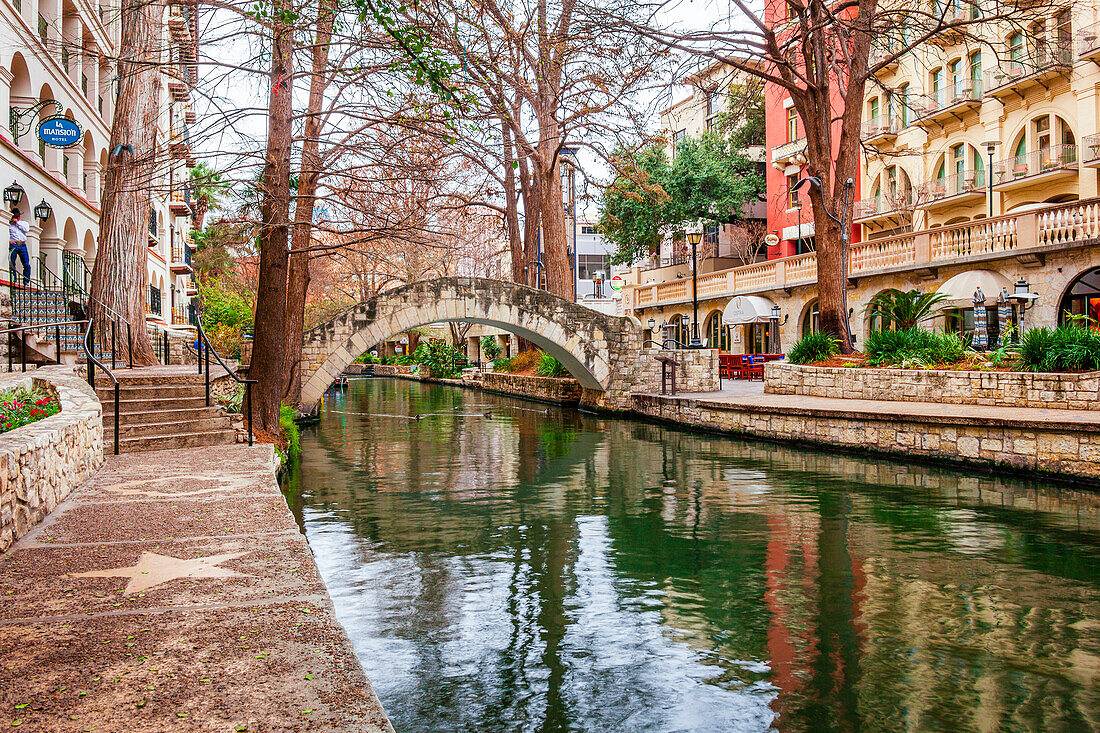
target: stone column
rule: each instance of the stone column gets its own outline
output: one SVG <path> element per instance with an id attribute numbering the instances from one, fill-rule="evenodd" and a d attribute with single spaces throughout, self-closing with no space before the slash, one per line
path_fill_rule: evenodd
<path id="1" fill-rule="evenodd" d="M 69 187 L 78 191 L 83 191 L 83 178 L 84 172 L 83 149 L 81 145 L 61 151 L 68 162 L 68 176 L 66 182 Z"/>
<path id="2" fill-rule="evenodd" d="M 61 277 L 61 253 L 64 249 L 65 243 L 63 239 L 58 237 L 43 238 L 39 237 L 39 251 L 45 256 L 46 266 L 54 274 Z M 32 261 L 32 277 L 37 277 L 38 275 L 36 262 Z"/>
<path id="3" fill-rule="evenodd" d="M 92 203 L 98 205 L 100 198 L 100 165 L 98 161 L 83 161 L 84 185 L 83 185 L 85 197 Z"/>

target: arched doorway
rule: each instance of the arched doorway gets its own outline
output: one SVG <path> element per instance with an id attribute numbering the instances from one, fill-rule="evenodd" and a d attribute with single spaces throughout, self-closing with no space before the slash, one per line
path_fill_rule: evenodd
<path id="1" fill-rule="evenodd" d="M 729 352 L 729 332 L 724 326 L 722 319 L 722 311 L 716 310 L 710 313 L 705 321 L 704 333 L 707 340 L 706 344 L 708 348 L 717 348 L 725 352 Z"/>

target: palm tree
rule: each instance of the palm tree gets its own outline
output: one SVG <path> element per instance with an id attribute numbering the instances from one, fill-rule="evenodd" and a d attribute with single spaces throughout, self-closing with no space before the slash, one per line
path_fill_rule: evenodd
<path id="1" fill-rule="evenodd" d="M 912 328 L 921 323 L 936 317 L 943 306 L 941 304 L 951 296 L 943 293 L 922 293 L 915 289 L 905 291 L 891 287 L 873 296 L 865 308 L 865 313 L 880 319 L 883 328 L 891 326 L 899 330 Z"/>
<path id="2" fill-rule="evenodd" d="M 192 221 L 194 229 L 201 230 L 206 212 L 217 207 L 222 201 L 229 184 L 222 179 L 222 174 L 201 161 L 190 169 L 190 182 L 192 190 L 192 204 L 193 208 Z"/>

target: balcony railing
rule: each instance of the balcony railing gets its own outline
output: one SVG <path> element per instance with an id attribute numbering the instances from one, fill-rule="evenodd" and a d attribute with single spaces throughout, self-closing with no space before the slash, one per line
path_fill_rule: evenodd
<path id="1" fill-rule="evenodd" d="M 881 115 L 870 119 L 861 123 L 861 139 L 866 142 L 867 141 L 896 136 L 902 127 L 900 118 L 896 116 Z"/>
<path id="2" fill-rule="evenodd" d="M 1038 49 L 1032 59 L 1010 60 L 1001 62 L 998 67 L 985 73 L 985 92 L 992 94 L 1034 77 L 1050 72 L 1056 72 L 1071 66 L 1073 61 L 1072 48 L 1058 48 L 1056 49 Z"/>
<path id="3" fill-rule="evenodd" d="M 183 326 L 190 325 L 189 310 L 187 306 L 180 305 L 172 307 L 172 312 L 171 321 L 172 325 L 181 325 Z"/>
<path id="4" fill-rule="evenodd" d="M 949 85 L 945 88 L 934 91 L 930 94 L 914 97 L 910 104 L 918 120 L 931 118 L 938 115 L 961 107 L 980 104 L 983 91 L 983 86 L 981 80 L 969 79 L 961 79 Z"/>
<path id="5" fill-rule="evenodd" d="M 1031 250 L 1071 244 L 1100 238 L 1100 202 L 1100 198 L 1052 206 L 1047 209 L 978 220 L 956 225 L 852 244 L 849 250 L 849 275 L 853 277 L 979 259 L 1018 255 Z M 698 297 L 715 298 L 773 290 L 814 282 L 816 278 L 816 252 L 710 273 L 698 278 Z M 634 309 L 691 301 L 692 280 L 685 278 L 626 288 L 624 296 Z"/>
<path id="6" fill-rule="evenodd" d="M 149 297 L 147 298 L 146 305 L 147 313 L 158 316 L 162 313 L 161 293 L 160 289 L 151 285 L 149 288 Z"/>
<path id="7" fill-rule="evenodd" d="M 897 195 L 881 195 L 856 201 L 854 205 L 854 222 L 878 217 L 911 212 L 915 199 L 911 190 Z"/>
<path id="8" fill-rule="evenodd" d="M 986 184 L 985 170 L 967 170 L 950 174 L 942 178 L 931 180 L 921 187 L 919 205 L 926 205 L 957 196 L 970 193 L 981 194 Z"/>
<path id="9" fill-rule="evenodd" d="M 794 140 L 774 148 L 772 152 L 772 158 L 773 162 L 785 162 L 794 158 L 804 153 L 807 147 L 807 141 L 805 137 L 801 137 Z"/>
<path id="10" fill-rule="evenodd" d="M 1083 161 L 1090 162 L 1100 160 L 1100 134 L 1094 134 L 1085 137 L 1082 141 L 1081 157 Z"/>
<path id="11" fill-rule="evenodd" d="M 1100 54 L 1100 23 L 1095 23 L 1081 29 L 1077 35 L 1077 51 L 1080 56 L 1085 57 L 1092 57 Z"/>
<path id="12" fill-rule="evenodd" d="M 1078 170 L 1078 153 L 1076 144 L 1063 144 L 1041 149 L 1000 161 L 994 165 L 994 185 L 999 186 L 1046 173 L 1067 170 Z"/>
<path id="13" fill-rule="evenodd" d="M 184 265 L 189 268 L 192 266 L 192 255 L 189 247 L 181 243 L 177 242 L 172 245 L 171 262 L 172 266 L 180 265 Z"/>

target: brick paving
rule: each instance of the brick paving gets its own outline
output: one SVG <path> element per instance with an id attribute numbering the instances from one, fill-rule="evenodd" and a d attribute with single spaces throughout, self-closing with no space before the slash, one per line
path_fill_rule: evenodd
<path id="1" fill-rule="evenodd" d="M 276 485 L 272 447 L 232 445 L 109 456 L 103 468 L 0 559 L 0 728 L 37 731 L 393 731 L 340 625 L 306 543 Z"/>

